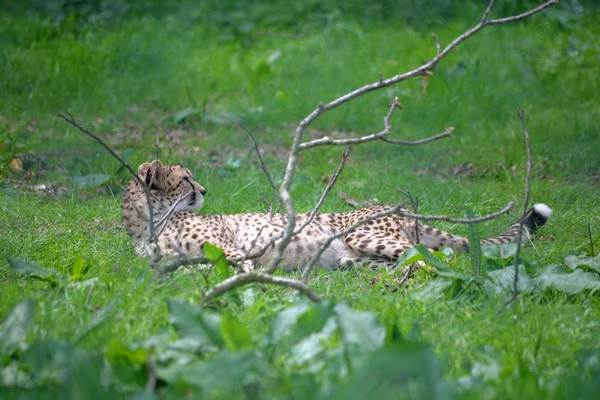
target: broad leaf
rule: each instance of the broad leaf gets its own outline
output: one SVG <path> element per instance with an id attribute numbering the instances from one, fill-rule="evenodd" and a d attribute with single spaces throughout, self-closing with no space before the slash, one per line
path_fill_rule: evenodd
<path id="1" fill-rule="evenodd" d="M 289 331 L 289 335 L 291 343 L 296 343 L 300 340 L 314 333 L 319 332 L 323 329 L 328 320 L 334 315 L 334 305 L 331 301 L 326 303 L 313 304 L 306 312 L 302 314 L 292 326 Z"/>
<path id="2" fill-rule="evenodd" d="M 419 244 L 414 247 L 422 256 L 425 262 L 429 265 L 434 268 L 437 275 L 444 277 L 453 278 L 463 280 L 468 280 L 472 278 L 472 277 L 466 274 L 453 271 L 445 261 L 445 254 L 441 252 L 432 252 L 423 245 Z"/>
<path id="3" fill-rule="evenodd" d="M 386 329 L 376 320 L 376 316 L 370 312 L 352 310 L 346 303 L 342 302 L 336 305 L 334 309 L 342 336 L 345 342 L 355 344 L 363 351 L 366 352 L 379 348 L 384 344 L 386 333 Z"/>
<path id="4" fill-rule="evenodd" d="M 220 323 L 220 331 L 225 343 L 229 349 L 233 352 L 245 349 L 252 349 L 254 346 L 247 326 L 241 323 L 236 316 L 230 313 L 226 313 L 222 315 Z"/>
<path id="5" fill-rule="evenodd" d="M 82 329 L 78 334 L 75 339 L 75 343 L 79 342 L 91 332 L 99 327 L 105 323 L 112 315 L 115 310 L 116 306 L 116 300 L 112 300 L 98 311 L 88 322 Z"/>
<path id="6" fill-rule="evenodd" d="M 127 346 L 119 342 L 111 342 L 107 347 L 105 354 L 108 359 L 113 363 L 125 363 L 138 366 L 145 366 L 148 355 L 148 350 L 141 346 Z"/>
<path id="7" fill-rule="evenodd" d="M 600 254 L 594 257 L 585 257 L 570 255 L 565 258 L 565 263 L 570 269 L 574 270 L 581 266 L 586 266 L 600 273 Z"/>
<path id="8" fill-rule="evenodd" d="M 286 337 L 290 333 L 290 328 L 294 325 L 301 315 L 307 312 L 310 306 L 306 303 L 302 303 L 286 308 L 279 312 L 278 312 L 273 321 L 271 329 L 271 339 L 275 344 Z"/>
<path id="9" fill-rule="evenodd" d="M 412 264 L 418 261 L 424 261 L 424 259 L 422 255 L 417 249 L 413 247 L 414 248 L 409 248 L 405 250 L 401 257 L 397 260 L 396 265 L 399 267 L 407 265 Z"/>
<path id="10" fill-rule="evenodd" d="M 509 243 L 505 244 L 494 244 L 482 246 L 481 247 L 482 256 L 488 259 L 495 260 L 509 260 L 513 258 L 516 253 L 517 245 L 516 243 Z"/>
<path id="11" fill-rule="evenodd" d="M 228 278 L 231 274 L 230 268 L 224 253 L 222 249 L 211 244 L 207 242 L 204 245 L 204 253 L 206 257 L 213 263 L 215 269 L 223 279 Z"/>
<path id="12" fill-rule="evenodd" d="M 174 384 L 181 382 L 203 389 L 206 396 L 217 389 L 226 390 L 238 390 L 242 388 L 247 384 L 258 379 L 256 372 L 259 359 L 255 352 L 246 350 L 241 352 L 231 353 L 227 351 L 222 351 L 218 353 L 211 360 L 193 363 L 189 365 L 177 365 L 165 368 L 157 368 L 157 376 L 169 383 Z"/>
<path id="13" fill-rule="evenodd" d="M 31 326 L 34 318 L 35 305 L 32 299 L 25 299 L 17 304 L 10 313 L 3 324 L 3 328 L 0 334 L 0 343 L 2 354 L 9 354 L 20 348 L 24 348 L 24 342 Z"/>
<path id="14" fill-rule="evenodd" d="M 484 282 L 484 289 L 488 294 L 495 295 L 503 295 L 514 290 L 514 266 L 510 266 L 503 269 L 496 270 L 487 272 L 487 278 Z M 523 293 L 531 291 L 533 287 L 533 281 L 528 275 L 523 265 L 519 263 L 518 270 L 518 278 L 517 287 L 519 292 Z"/>
<path id="15" fill-rule="evenodd" d="M 545 268 L 537 277 L 535 281 L 539 288 L 544 289 L 549 287 L 553 287 L 558 290 L 565 293 L 572 294 L 580 293 L 584 290 L 600 290 L 600 280 L 597 274 L 590 272 L 586 272 L 581 269 L 578 269 L 573 272 L 570 272 L 560 265 L 552 264 Z"/>
<path id="16" fill-rule="evenodd" d="M 420 291 L 415 292 L 410 296 L 414 299 L 425 302 L 430 301 L 434 301 L 444 297 L 445 293 L 452 287 L 454 283 L 452 279 L 444 278 L 439 278 L 428 282 Z"/>
<path id="17" fill-rule="evenodd" d="M 192 116 L 198 113 L 198 109 L 190 107 L 179 111 L 173 116 L 173 121 L 175 124 L 179 124 L 183 122 L 191 116 Z"/>
<path id="18" fill-rule="evenodd" d="M 452 398 L 451 386 L 443 377 L 442 364 L 430 347 L 419 343 L 405 342 L 390 345 L 374 351 L 361 366 L 350 374 L 345 381 L 339 384 L 333 394 L 325 397 L 339 400 L 388 399 L 446 399 Z"/>
<path id="19" fill-rule="evenodd" d="M 71 178 L 71 181 L 74 187 L 78 189 L 85 188 L 95 188 L 100 186 L 106 183 L 111 179 L 111 175 L 106 174 L 94 173 L 96 174 L 77 175 Z"/>
<path id="20" fill-rule="evenodd" d="M 63 277 L 59 275 L 56 271 L 38 266 L 37 264 L 18 258 L 7 256 L 6 258 L 9 264 L 14 271 L 21 273 L 30 277 L 55 284 L 64 279 Z"/>
<path id="21" fill-rule="evenodd" d="M 206 344 L 211 344 L 220 348 L 224 343 L 220 330 L 220 315 L 209 313 L 196 306 L 192 305 L 183 299 L 167 299 L 168 311 L 168 319 L 175 329 L 181 338 L 189 338 L 197 340 L 201 343 Z"/>

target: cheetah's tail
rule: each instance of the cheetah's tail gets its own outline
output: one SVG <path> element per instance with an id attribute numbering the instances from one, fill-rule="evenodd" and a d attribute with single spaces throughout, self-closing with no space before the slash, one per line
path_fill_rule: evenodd
<path id="1" fill-rule="evenodd" d="M 549 219 L 552 213 L 552 209 L 545 204 L 541 203 L 537 203 L 526 212 L 523 220 L 524 230 L 522 236 L 522 243 L 527 242 L 530 238 L 530 234 L 534 234 L 537 229 L 545 224 Z M 506 233 L 496 237 L 481 240 L 481 245 L 490 244 L 512 243 L 517 241 L 519 232 L 520 222 L 518 221 L 512 225 Z"/>
<path id="2" fill-rule="evenodd" d="M 469 244 L 467 238 L 455 235 L 445 232 L 423 225 L 420 231 L 420 235 L 419 242 L 432 249 L 437 250 L 446 247 L 450 247 L 456 251 L 469 251 Z M 526 242 L 530 239 L 530 235 L 547 222 L 553 211 L 545 204 L 539 203 L 536 204 L 526 212 L 524 220 L 524 227 L 522 237 L 522 242 Z M 520 223 L 517 220 L 504 234 L 494 237 L 481 240 L 481 245 L 496 244 L 513 243 L 518 240 Z"/>

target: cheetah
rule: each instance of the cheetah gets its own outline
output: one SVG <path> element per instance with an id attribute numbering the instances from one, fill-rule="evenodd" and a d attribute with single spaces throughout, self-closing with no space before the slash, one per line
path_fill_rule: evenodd
<path id="1" fill-rule="evenodd" d="M 139 166 L 138 175 L 150 190 L 152 205 L 153 221 L 164 224 L 157 239 L 161 254 L 171 255 L 202 256 L 204 243 L 209 243 L 222 249 L 229 260 L 242 257 L 250 252 L 261 248 L 269 239 L 283 230 L 282 218 L 279 214 L 251 213 L 224 215 L 203 215 L 192 212 L 203 206 L 206 190 L 195 180 L 190 170 L 180 165 L 163 165 L 158 159 L 150 163 L 146 162 Z M 347 235 L 333 241 L 319 259 L 318 265 L 327 269 L 364 264 L 383 264 L 388 265 L 398 259 L 406 249 L 420 243 L 433 250 L 449 247 L 455 251 L 468 250 L 468 242 L 465 238 L 419 223 L 417 236 L 414 219 L 395 214 L 391 214 L 368 222 Z M 317 213 L 312 221 L 290 242 L 283 255 L 283 266 L 285 270 L 303 268 L 328 238 L 342 232 L 350 226 L 368 216 L 392 208 L 388 206 L 373 206 L 342 213 Z M 148 242 L 147 202 L 144 189 L 137 179 L 132 179 L 123 198 L 122 209 L 122 218 L 125 228 L 135 244 L 136 253 L 142 257 L 150 255 L 151 248 Z M 547 222 L 553 210 L 544 204 L 536 204 L 527 212 L 524 224 L 523 240 L 527 241 L 532 233 Z M 520 223 L 516 222 L 503 235 L 481 240 L 481 245 L 516 242 Z M 252 262 L 258 265 L 267 265 L 272 255 L 274 244 L 265 254 Z M 297 214 L 297 226 L 307 220 L 309 214 Z M 165 223 L 164 217 L 174 205 L 172 213 Z"/>

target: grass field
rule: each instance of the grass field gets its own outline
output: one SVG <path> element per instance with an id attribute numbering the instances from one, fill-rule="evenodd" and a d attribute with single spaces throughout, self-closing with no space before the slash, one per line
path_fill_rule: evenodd
<path id="1" fill-rule="evenodd" d="M 87 2 L 94 7 L 50 12 L 32 0 L 30 10 L 11 4 L 0 11 L 0 318 L 0 392 L 3 398 L 53 397 L 220 398 L 363 398 L 376 395 L 382 398 L 597 398 L 600 392 L 598 280 L 600 239 L 599 9 L 591 2 L 566 1 L 522 23 L 488 27 L 460 46 L 437 66 L 424 89 L 420 78 L 363 96 L 321 117 L 307 130 L 308 137 L 361 135 L 381 130 L 390 100 L 397 95 L 405 109 L 394 114 L 392 138 L 417 140 L 455 127 L 452 137 L 417 148 L 374 143 L 355 147 L 339 181 L 322 208 L 326 212 L 352 209 L 339 195 L 391 205 L 404 200 L 397 190 L 408 190 L 420 199 L 420 213 L 464 216 L 466 208 L 481 216 L 514 201 L 518 206 L 509 215 L 478 225 L 482 238 L 500 233 L 516 219 L 523 201 L 527 155 L 517 109 L 524 108 L 534 157 L 530 200 L 547 203 L 555 212 L 536 240 L 523 248 L 524 268 L 533 281 L 550 264 L 567 265 L 580 275 L 573 291 L 558 286 L 527 292 L 499 314 L 508 293 L 489 289 L 479 278 L 470 281 L 452 277 L 452 285 L 436 295 L 423 296 L 439 278 L 434 268 L 419 269 L 408 283 L 394 291 L 393 277 L 383 270 L 318 271 L 309 282 L 316 292 L 332 302 L 312 307 L 298 293 L 282 288 L 250 286 L 229 293 L 203 315 L 197 303 L 207 284 L 200 273 L 176 273 L 168 279 L 154 281 L 146 260 L 138 259 L 120 221 L 121 190 L 130 176 L 105 150 L 55 116 L 57 112 L 70 112 L 77 121 L 102 137 L 133 166 L 153 158 L 155 133 L 159 134 L 161 161 L 186 165 L 208 191 L 202 213 L 266 212 L 260 198 L 269 187 L 241 123 L 255 134 L 277 183 L 281 181 L 295 125 L 322 101 L 329 101 L 364 84 L 413 69 L 434 56 L 433 31 L 443 46 L 478 21 L 484 6 L 470 3 L 461 12 L 444 2 L 425 2 L 431 8 L 401 10 L 383 2 L 320 6 L 316 1 L 284 9 L 277 1 L 240 10 L 213 2 L 183 2 L 177 7 L 149 1 L 144 10 L 116 1 Z M 298 212 L 312 209 L 344 149 L 337 147 L 304 152 L 291 189 Z M 38 280 L 13 271 L 6 257 L 15 257 L 55 271 L 65 279 Z M 450 266 L 454 272 L 472 275 L 470 255 L 458 255 Z M 497 5 L 493 18 L 526 9 L 516 1 Z M 154 359 L 160 380 L 155 392 L 145 392 L 151 363 Z M 465 226 L 436 222 L 438 227 L 466 236 Z M 569 256 L 590 257 L 579 265 L 564 261 Z M 336 317 L 340 331 L 330 332 L 329 316 Z M 218 340 L 206 333 L 219 328 Z M 487 260 L 489 266 L 511 260 Z"/>

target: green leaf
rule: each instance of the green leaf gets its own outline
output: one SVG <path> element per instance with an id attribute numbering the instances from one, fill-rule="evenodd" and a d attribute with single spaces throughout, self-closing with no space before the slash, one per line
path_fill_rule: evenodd
<path id="1" fill-rule="evenodd" d="M 19 193 L 11 187 L 0 181 L 0 192 L 1 192 L 8 196 L 15 196 Z"/>
<path id="2" fill-rule="evenodd" d="M 453 280 L 446 278 L 439 278 L 434 280 L 430 281 L 418 292 L 414 292 L 411 296 L 413 299 L 425 302 L 438 300 L 444 297 L 445 293 L 453 286 Z"/>
<path id="3" fill-rule="evenodd" d="M 25 346 L 24 342 L 34 319 L 35 305 L 33 299 L 25 299 L 18 303 L 12 310 L 3 324 L 3 328 L 0 334 L 0 343 L 2 354 L 10 354 L 18 349 L 23 349 Z"/>
<path id="4" fill-rule="evenodd" d="M 334 315 L 334 305 L 331 301 L 326 303 L 314 304 L 304 313 L 300 316 L 290 329 L 290 334 L 289 336 L 292 343 L 296 343 L 302 339 L 314 333 L 319 332 L 323 329 L 328 320 Z"/>
<path id="5" fill-rule="evenodd" d="M 76 189 L 87 188 L 95 188 L 100 186 L 106 183 L 111 179 L 111 175 L 106 174 L 94 173 L 96 174 L 79 175 L 72 177 L 71 181 L 73 185 Z"/>
<path id="6" fill-rule="evenodd" d="M 168 319 L 175 329 L 181 338 L 191 338 L 198 341 L 203 344 L 210 344 L 220 348 L 225 344 L 220 331 L 220 315 L 209 313 L 196 306 L 191 305 L 190 303 L 182 299 L 175 299 L 171 298 L 167 300 L 168 310 Z"/>
<path id="7" fill-rule="evenodd" d="M 471 259 L 471 263 L 474 271 L 476 275 L 480 276 L 481 258 L 481 253 L 480 236 L 479 236 L 477 224 L 466 224 L 467 231 L 467 235 L 469 244 L 469 252 Z M 475 217 L 471 209 L 467 208 L 465 211 L 465 216 L 471 219 Z"/>
<path id="8" fill-rule="evenodd" d="M 300 316 L 307 312 L 310 306 L 306 303 L 301 303 L 287 308 L 277 313 L 273 321 L 271 328 L 271 340 L 275 343 L 277 343 L 288 335 L 292 326 L 296 323 Z"/>
<path id="9" fill-rule="evenodd" d="M 77 335 L 75 338 L 75 343 L 78 343 L 90 333 L 105 323 L 111 316 L 115 310 L 116 306 L 116 300 L 112 300 L 103 307 L 94 315 Z"/>
<path id="10" fill-rule="evenodd" d="M 487 278 L 484 282 L 484 290 L 491 295 L 504 295 L 513 291 L 514 289 L 514 266 L 510 266 L 505 268 L 487 272 Z M 530 292 L 533 288 L 533 282 L 526 272 L 524 265 L 519 264 L 518 269 L 518 279 L 517 288 L 520 293 Z"/>
<path id="11" fill-rule="evenodd" d="M 570 269 L 574 270 L 581 266 L 586 266 L 596 271 L 596 272 L 600 272 L 600 254 L 594 257 L 584 257 L 580 256 L 570 255 L 565 258 L 565 263 Z"/>
<path id="12" fill-rule="evenodd" d="M 254 351 L 247 350 L 234 353 L 226 351 L 222 351 L 216 354 L 211 360 L 193 363 L 188 365 L 176 365 L 165 368 L 157 368 L 157 376 L 168 383 L 173 384 L 180 382 L 200 388 L 202 388 L 205 394 L 209 394 L 215 390 L 219 389 L 224 390 L 239 390 L 249 383 L 258 380 L 259 376 L 253 371 L 256 371 L 259 359 Z"/>
<path id="13" fill-rule="evenodd" d="M 418 261 L 424 261 L 424 259 L 421 253 L 414 246 L 413 248 L 409 248 L 405 250 L 401 257 L 397 260 L 396 265 L 399 267 L 407 265 L 412 264 Z"/>
<path id="14" fill-rule="evenodd" d="M 338 324 L 345 342 L 355 344 L 362 350 L 366 352 L 379 348 L 383 345 L 386 335 L 386 329 L 377 321 L 376 317 L 373 313 L 365 311 L 357 311 L 352 309 L 344 302 L 340 302 L 334 307 L 334 311 L 337 317 Z"/>
<path id="15" fill-rule="evenodd" d="M 235 352 L 244 349 L 252 349 L 254 346 L 247 326 L 241 323 L 237 317 L 230 313 L 226 313 L 222 315 L 220 323 L 220 331 L 224 341 L 230 351 Z"/>
<path id="16" fill-rule="evenodd" d="M 71 270 L 71 277 L 70 275 L 71 280 L 76 281 L 80 280 L 83 278 L 84 272 L 84 268 L 85 266 L 83 258 L 79 255 L 76 255 Z"/>
<path id="17" fill-rule="evenodd" d="M 509 243 L 505 244 L 494 244 L 481 246 L 482 256 L 488 259 L 495 260 L 501 260 L 506 261 L 511 259 L 515 256 L 517 247 L 517 243 Z"/>
<path id="18" fill-rule="evenodd" d="M 445 254 L 441 252 L 437 252 L 433 253 L 427 248 L 423 244 L 418 244 L 413 247 L 421 254 L 423 259 L 427 264 L 440 271 L 448 271 L 450 270 L 449 266 L 445 262 Z"/>
<path id="19" fill-rule="evenodd" d="M 129 347 L 119 342 L 111 342 L 107 347 L 105 354 L 106 354 L 107 359 L 113 363 L 125 363 L 133 365 L 140 365 L 145 366 L 148 355 L 148 350 L 143 347 Z"/>
<path id="20" fill-rule="evenodd" d="M 569 294 L 576 294 L 586 290 L 591 290 L 595 291 L 600 290 L 600 280 L 597 274 L 591 272 L 587 272 L 580 269 L 570 272 L 560 265 L 553 264 L 548 266 L 536 277 L 534 281 L 541 290 L 545 289 L 549 287 L 553 287 L 557 290 Z"/>
<path id="21" fill-rule="evenodd" d="M 9 264 L 14 271 L 28 276 L 37 279 L 55 284 L 64 279 L 64 278 L 55 271 L 50 269 L 43 268 L 34 263 L 18 258 L 7 256 L 6 258 Z"/>
<path id="22" fill-rule="evenodd" d="M 396 343 L 377 350 L 370 354 L 363 364 L 349 375 L 345 380 L 339 384 L 333 394 L 327 398 L 343 400 L 352 400 L 375 399 L 380 400 L 405 398 L 422 399 L 448 399 L 453 397 L 451 386 L 443 377 L 442 363 L 429 346 L 412 342 Z"/>
<path id="23" fill-rule="evenodd" d="M 204 246 L 204 253 L 206 257 L 213 263 L 214 263 L 214 267 L 218 274 L 224 279 L 228 278 L 231 274 L 230 268 L 223 250 L 205 241 Z"/>
<path id="24" fill-rule="evenodd" d="M 198 113 L 198 109 L 191 107 L 178 111 L 173 117 L 173 122 L 176 124 L 180 124 L 190 117 Z"/>
<path id="25" fill-rule="evenodd" d="M 427 249 L 423 244 L 419 244 L 414 247 L 422 256 L 425 262 L 429 265 L 434 268 L 437 275 L 443 277 L 445 277 L 462 280 L 469 280 L 473 277 L 463 273 L 452 271 L 449 266 L 445 261 L 445 253 L 441 252 L 432 252 Z"/>

